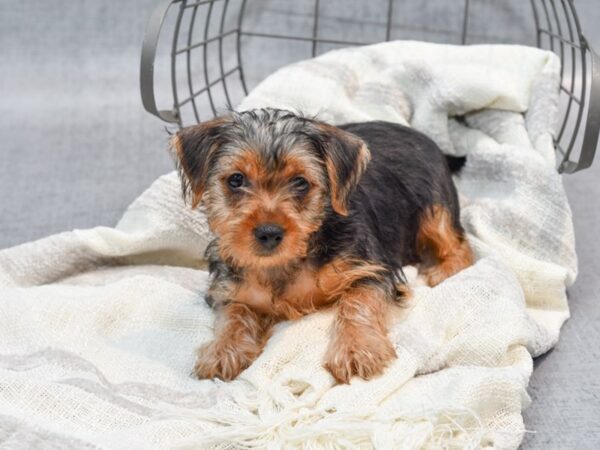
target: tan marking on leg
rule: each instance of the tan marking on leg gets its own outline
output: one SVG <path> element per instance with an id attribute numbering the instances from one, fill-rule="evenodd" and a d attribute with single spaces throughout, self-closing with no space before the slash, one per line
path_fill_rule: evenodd
<path id="1" fill-rule="evenodd" d="M 236 303 L 232 303 L 223 307 L 218 313 L 215 340 L 198 349 L 198 355 L 194 370 L 199 379 L 210 378 L 219 378 L 225 380 L 232 380 L 255 360 L 261 352 L 268 337 L 272 323 L 271 319 L 256 312 L 248 306 Z"/>
<path id="2" fill-rule="evenodd" d="M 325 359 L 325 366 L 339 383 L 348 383 L 352 376 L 356 375 L 364 379 L 369 379 L 383 372 L 385 368 L 396 356 L 395 351 L 387 336 L 386 314 L 390 304 L 383 291 L 374 286 L 366 285 L 350 289 L 339 298 L 338 309 L 333 338 L 329 346 Z"/>
<path id="3" fill-rule="evenodd" d="M 320 289 L 324 292 L 326 297 L 333 300 L 342 295 L 351 288 L 354 283 L 362 279 L 381 280 L 385 274 L 386 270 L 383 266 L 366 261 L 341 256 L 335 259 L 321 269 L 317 275 L 317 283 Z"/>
<path id="4" fill-rule="evenodd" d="M 473 254 L 468 242 L 461 233 L 453 225 L 452 217 L 447 209 L 440 205 L 436 205 L 423 213 L 417 237 L 417 250 L 423 262 L 423 272 L 430 286 L 434 286 L 467 267 L 473 264 Z"/>

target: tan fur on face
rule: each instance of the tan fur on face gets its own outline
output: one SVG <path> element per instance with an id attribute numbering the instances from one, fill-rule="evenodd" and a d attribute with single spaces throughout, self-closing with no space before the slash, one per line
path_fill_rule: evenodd
<path id="1" fill-rule="evenodd" d="M 326 193 L 321 177 L 322 173 L 318 163 L 308 155 L 301 152 L 286 155 L 280 163 L 282 169 L 274 173 L 264 166 L 259 154 L 251 149 L 246 149 L 222 162 L 217 182 L 206 191 L 206 202 L 210 228 L 220 237 L 220 251 L 222 259 L 233 262 L 237 266 L 252 268 L 283 265 L 306 256 L 310 235 L 318 229 L 321 223 Z M 254 231 L 257 226 L 267 223 L 274 223 L 286 230 L 281 245 L 270 254 L 264 255 L 255 240 Z M 227 177 L 236 172 L 241 172 L 247 178 L 249 185 L 240 196 L 236 197 L 227 187 Z M 310 188 L 306 196 L 300 201 L 295 198 L 290 188 L 290 181 L 297 176 L 303 176 L 310 184 Z"/>
<path id="2" fill-rule="evenodd" d="M 452 225 L 452 218 L 448 210 L 440 205 L 436 205 L 423 214 L 421 220 L 417 238 L 417 248 L 424 262 L 424 268 L 423 272 L 430 286 L 434 286 L 467 267 L 473 264 L 473 254 L 468 242 L 464 238 Z"/>

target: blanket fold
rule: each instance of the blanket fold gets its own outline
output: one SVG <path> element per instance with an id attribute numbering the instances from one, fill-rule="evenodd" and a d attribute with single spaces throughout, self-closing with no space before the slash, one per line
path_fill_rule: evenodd
<path id="1" fill-rule="evenodd" d="M 559 59 L 552 53 L 520 46 L 452 46 L 410 42 L 393 42 L 335 51 L 285 67 L 267 78 L 239 105 L 240 110 L 267 106 L 294 110 L 336 124 L 354 121 L 385 120 L 407 124 L 431 136 L 447 154 L 467 155 L 467 163 L 455 179 L 460 195 L 463 225 L 478 258 L 475 264 L 434 288 L 426 287 L 412 266 L 405 269 L 414 294 L 408 306 L 396 309 L 389 333 L 399 357 L 382 376 L 368 382 L 356 378 L 349 385 L 337 385 L 321 364 L 330 335 L 333 313 L 328 310 L 278 325 L 259 359 L 232 383 L 191 378 L 195 348 L 212 338 L 213 313 L 202 301 L 208 278 L 202 254 L 211 238 L 204 215 L 184 205 L 175 172 L 162 176 L 130 206 L 117 226 L 71 231 L 0 251 L 0 443 L 14 447 L 107 448 L 334 448 L 517 448 L 525 431 L 521 411 L 530 402 L 526 391 L 534 357 L 547 351 L 557 342 L 561 325 L 569 316 L 565 290 L 576 278 L 577 267 L 571 214 L 554 159 L 553 136 L 558 109 Z"/>

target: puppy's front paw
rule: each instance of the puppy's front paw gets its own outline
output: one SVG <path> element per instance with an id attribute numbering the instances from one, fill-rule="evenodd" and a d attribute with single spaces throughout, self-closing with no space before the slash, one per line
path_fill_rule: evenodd
<path id="1" fill-rule="evenodd" d="M 235 378 L 254 361 L 260 352 L 259 348 L 253 349 L 248 347 L 244 348 L 237 347 L 231 343 L 216 341 L 212 341 L 199 349 L 197 353 L 197 358 L 194 369 L 195 375 L 200 379 L 206 379 L 219 378 L 225 381 L 229 381 Z"/>
<path id="2" fill-rule="evenodd" d="M 372 330 L 365 330 L 365 334 L 355 333 L 344 333 L 334 339 L 327 352 L 325 366 L 339 383 L 349 383 L 351 377 L 356 375 L 367 380 L 382 373 L 387 366 L 396 356 L 393 346 L 386 336 L 373 334 Z"/>

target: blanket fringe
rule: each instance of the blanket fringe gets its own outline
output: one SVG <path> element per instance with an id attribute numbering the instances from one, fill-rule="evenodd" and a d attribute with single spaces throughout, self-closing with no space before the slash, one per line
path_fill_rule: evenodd
<path id="1" fill-rule="evenodd" d="M 217 420 L 218 425 L 201 433 L 176 447 L 180 449 L 258 449 L 271 448 L 302 449 L 306 450 L 343 448 L 358 449 L 381 448 L 424 449 L 474 449 L 485 445 L 490 430 L 485 427 L 475 412 L 468 409 L 449 409 L 425 411 L 418 414 L 410 413 L 396 415 L 392 417 L 383 417 L 374 411 L 365 412 L 361 415 L 302 408 L 296 411 L 289 411 L 275 415 L 272 420 L 255 416 L 255 420 L 244 422 L 237 414 Z"/>

